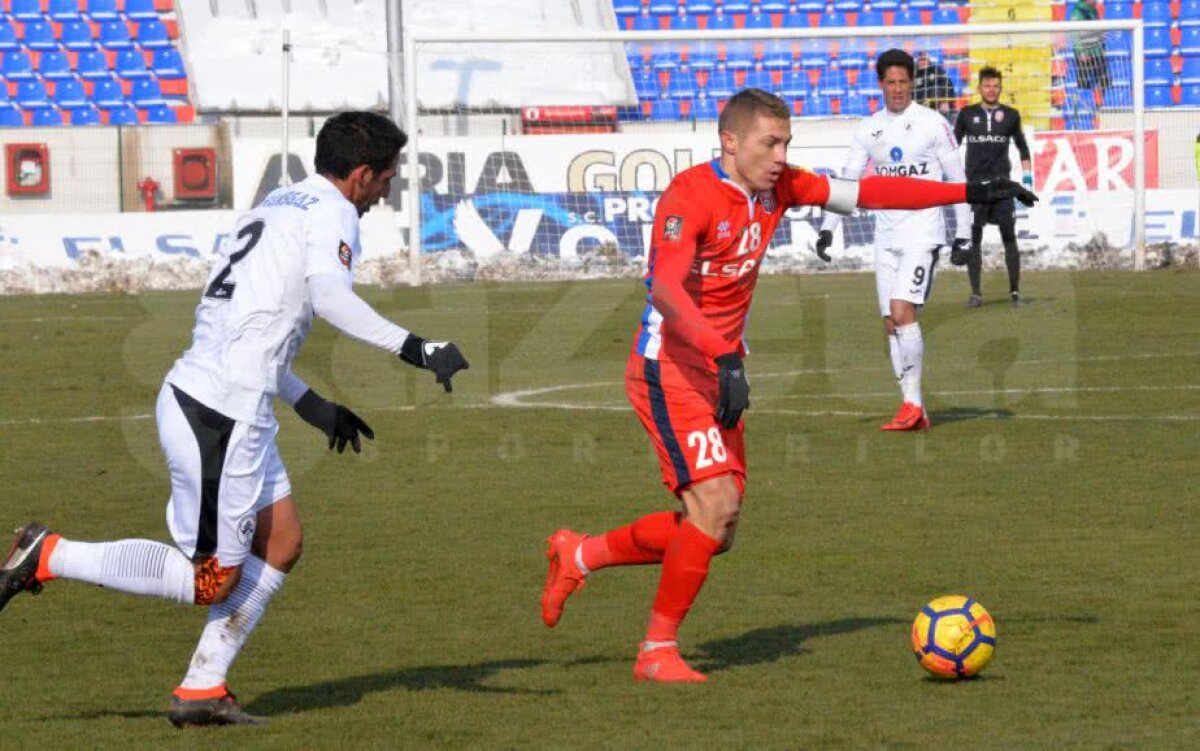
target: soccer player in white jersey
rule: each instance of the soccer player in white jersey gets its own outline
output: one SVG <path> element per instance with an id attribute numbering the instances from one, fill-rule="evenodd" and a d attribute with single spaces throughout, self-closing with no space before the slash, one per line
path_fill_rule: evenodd
<path id="1" fill-rule="evenodd" d="M 927 429 L 930 424 L 922 399 L 922 367 L 924 344 L 916 313 L 928 300 L 940 251 L 946 243 L 947 232 L 941 207 L 918 210 L 875 210 L 874 244 L 877 295 L 888 338 L 892 363 L 904 402 L 898 412 L 882 429 L 900 431 Z M 912 101 L 914 59 L 901 49 L 890 49 L 880 55 L 875 66 L 885 105 L 873 115 L 862 120 L 851 143 L 842 177 L 857 181 L 871 162 L 877 174 L 909 176 L 955 183 L 966 182 L 966 176 L 958 157 L 957 144 L 947 121 L 935 111 Z M 971 213 L 968 204 L 960 203 L 954 206 L 956 225 L 954 248 L 966 251 L 970 246 Z M 815 251 L 823 260 L 829 261 L 828 251 L 841 216 L 828 212 L 819 233 Z M 1017 198 L 1027 205 L 1037 198 L 1022 188 Z"/>
<path id="2" fill-rule="evenodd" d="M 183 681 L 173 694 L 168 718 L 177 725 L 261 724 L 243 711 L 225 685 L 226 672 L 301 553 L 302 531 L 287 475 L 276 447 L 275 400 L 292 405 L 300 417 L 326 434 L 330 448 L 361 450 L 360 436 L 374 438 L 370 427 L 346 407 L 324 400 L 291 372 L 291 364 L 318 315 L 346 334 L 389 351 L 411 365 L 432 370 L 448 392 L 453 374 L 469 366 L 454 343 L 427 341 L 380 316 L 352 291 L 352 269 L 360 254 L 359 217 L 388 193 L 406 135 L 387 118 L 370 112 L 346 112 L 327 120 L 317 137 L 314 175 L 291 187 L 278 189 L 238 220 L 220 250 L 197 309 L 192 345 L 173 365 L 157 398 L 156 420 L 172 483 L 165 517 L 175 545 L 135 539 L 96 543 L 69 540 L 34 522 L 20 529 L 0 574 L 0 608 L 21 591 L 39 592 L 45 582 L 57 578 L 83 581 L 117 591 L 209 606 L 207 623 Z"/>

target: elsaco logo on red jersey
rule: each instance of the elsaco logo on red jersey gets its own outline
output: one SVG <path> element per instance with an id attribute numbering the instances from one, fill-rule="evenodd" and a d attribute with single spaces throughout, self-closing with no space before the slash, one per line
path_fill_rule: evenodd
<path id="1" fill-rule="evenodd" d="M 742 262 L 722 263 L 711 261 L 695 261 L 692 266 L 691 273 L 704 277 L 719 277 L 738 278 L 747 274 L 757 266 L 758 260 L 754 258 L 748 258 Z"/>

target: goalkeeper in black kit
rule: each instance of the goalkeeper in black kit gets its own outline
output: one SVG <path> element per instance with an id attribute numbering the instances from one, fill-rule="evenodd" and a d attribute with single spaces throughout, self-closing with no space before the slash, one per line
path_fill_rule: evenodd
<path id="1" fill-rule="evenodd" d="M 1029 148 L 1022 131 L 1019 110 L 999 103 L 1002 86 L 1001 74 L 995 67 L 984 67 L 979 74 L 980 102 L 969 106 L 959 112 L 955 127 L 956 140 L 967 145 L 965 170 L 968 182 L 991 178 L 1008 179 L 1011 173 L 1009 156 L 1010 142 L 1016 146 L 1021 162 L 1025 187 L 1032 189 L 1032 173 Z M 1016 239 L 1014 209 L 1012 200 L 987 205 L 972 205 L 973 221 L 970 250 L 955 248 L 951 255 L 952 264 L 967 266 L 971 289 L 968 307 L 982 306 L 981 285 L 981 241 L 984 228 L 988 223 L 998 225 L 1005 250 L 1005 260 L 1009 278 L 1010 298 L 1014 306 L 1021 306 L 1019 286 L 1020 260 Z"/>

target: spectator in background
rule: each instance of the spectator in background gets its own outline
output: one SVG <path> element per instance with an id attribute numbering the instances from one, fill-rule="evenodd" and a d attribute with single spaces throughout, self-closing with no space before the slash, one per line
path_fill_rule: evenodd
<path id="1" fill-rule="evenodd" d="M 932 60 L 927 51 L 919 51 L 916 58 L 916 67 L 913 86 L 913 98 L 920 104 L 936 111 L 953 124 L 955 120 L 955 110 L 956 92 L 954 84 L 943 67 Z"/>
<path id="2" fill-rule="evenodd" d="M 1109 85 L 1109 80 L 1104 48 L 1104 31 L 1094 31 L 1078 32 L 1073 38 L 1073 50 L 1076 66 L 1077 86 L 1082 89 L 1106 89 Z M 1092 21 L 1099 20 L 1099 13 L 1096 6 L 1096 0 L 1077 0 L 1068 17 L 1068 21 Z"/>

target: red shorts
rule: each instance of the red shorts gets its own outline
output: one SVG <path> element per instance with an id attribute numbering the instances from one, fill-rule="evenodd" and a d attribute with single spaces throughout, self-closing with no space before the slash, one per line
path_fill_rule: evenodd
<path id="1" fill-rule="evenodd" d="M 715 415 L 719 389 L 716 374 L 695 367 L 650 359 L 634 354 L 629 358 L 625 378 L 627 396 L 652 441 L 659 459 L 665 485 L 677 495 L 693 483 L 732 473 L 740 492 L 744 492 L 746 468 L 742 420 L 734 429 L 725 429 L 716 424 Z"/>

